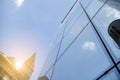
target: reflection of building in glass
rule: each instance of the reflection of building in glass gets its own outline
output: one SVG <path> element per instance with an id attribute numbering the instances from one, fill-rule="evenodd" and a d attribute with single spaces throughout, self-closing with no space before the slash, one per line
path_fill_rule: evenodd
<path id="1" fill-rule="evenodd" d="M 118 0 L 110 0 L 107 2 L 107 6 L 108 5 L 116 9 L 120 10 L 120 8 L 117 6 L 120 6 L 120 1 Z M 98 0 L 102 2 L 103 1 L 104 2 L 106 0 Z"/>
<path id="2" fill-rule="evenodd" d="M 4 55 L 4 54 L 0 52 L 0 80 L 29 80 L 30 76 L 31 76 L 34 69 L 34 66 L 35 54 L 34 54 L 25 61 L 19 70 L 16 69 L 15 62 L 15 58 L 13 57 L 8 57 Z"/>
<path id="3" fill-rule="evenodd" d="M 120 7 L 119 2 L 118 0 L 77 0 L 73 6 L 63 20 L 61 24 L 61 29 L 59 33 L 58 32 L 58 36 L 52 46 L 50 54 L 46 60 L 46 61 L 40 74 L 40 76 L 39 80 L 43 80 L 41 77 L 47 76 L 49 80 L 120 80 L 120 49 L 113 43 L 115 43 L 108 33 L 108 27 L 111 23 L 112 22 L 117 19 L 120 19 L 120 12 L 118 8 Z M 112 4 L 111 6 L 109 5 Z"/>

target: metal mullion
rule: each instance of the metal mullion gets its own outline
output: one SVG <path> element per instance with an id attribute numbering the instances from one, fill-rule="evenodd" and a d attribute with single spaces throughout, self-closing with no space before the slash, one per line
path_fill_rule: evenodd
<path id="1" fill-rule="evenodd" d="M 53 67 L 52 73 L 50 79 L 51 80 L 53 76 L 56 64 L 58 56 L 59 55 L 62 44 L 62 42 L 63 40 L 66 27 L 66 22 L 65 25 L 63 32 L 62 37 L 60 41 L 59 47 L 57 53 L 57 54 Z"/>

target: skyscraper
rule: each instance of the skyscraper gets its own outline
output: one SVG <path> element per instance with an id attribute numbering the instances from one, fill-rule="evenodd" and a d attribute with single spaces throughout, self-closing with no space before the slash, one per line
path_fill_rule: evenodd
<path id="1" fill-rule="evenodd" d="M 0 80 L 29 80 L 31 75 L 32 75 L 33 69 L 34 71 L 34 67 L 35 55 L 37 54 L 34 54 L 29 58 L 25 61 L 19 70 L 16 69 L 15 60 L 15 58 L 13 57 L 9 57 L 5 55 L 1 52 L 0 53 Z"/>
<path id="2" fill-rule="evenodd" d="M 44 80 L 45 75 L 49 80 L 120 80 L 120 45 L 119 47 L 120 41 L 120 19 L 120 1 L 118 0 L 77 0 L 72 7 L 61 23 L 61 29 L 56 39 L 51 48 L 51 51 L 46 61 L 40 74 L 40 76 L 39 80 Z M 112 25 L 112 27 L 108 28 Z"/>

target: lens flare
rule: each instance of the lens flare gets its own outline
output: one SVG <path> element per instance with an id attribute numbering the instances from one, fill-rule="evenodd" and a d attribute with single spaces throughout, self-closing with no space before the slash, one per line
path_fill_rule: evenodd
<path id="1" fill-rule="evenodd" d="M 18 70 L 22 67 L 22 63 L 17 61 L 16 62 L 16 69 Z"/>

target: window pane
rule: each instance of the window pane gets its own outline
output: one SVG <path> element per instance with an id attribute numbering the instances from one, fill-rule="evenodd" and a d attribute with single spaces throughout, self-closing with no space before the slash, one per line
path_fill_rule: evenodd
<path id="1" fill-rule="evenodd" d="M 78 4 L 80 3 L 76 3 L 76 4 L 69 14 L 64 22 L 66 25 L 65 24 L 66 28 L 65 31 L 65 35 L 68 33 L 72 26 L 76 21 L 76 19 L 77 21 L 80 16 L 83 10 L 82 9 L 80 5 Z"/>
<path id="2" fill-rule="evenodd" d="M 89 21 L 86 15 L 85 14 L 84 12 L 81 16 L 81 17 L 78 18 L 78 19 L 74 24 L 69 32 L 64 38 L 62 42 L 62 43 L 59 56 L 62 54 L 62 53 L 68 46 L 78 34 L 79 34 Z"/>
<path id="3" fill-rule="evenodd" d="M 81 2 L 84 8 L 85 8 L 94 0 L 81 0 Z"/>
<path id="4" fill-rule="evenodd" d="M 104 4 L 105 0 L 104 1 L 100 0 L 93 0 L 87 9 L 86 9 L 90 17 L 92 18 L 101 6 Z M 86 1 L 87 1 L 88 0 L 86 0 Z"/>
<path id="5" fill-rule="evenodd" d="M 40 75 L 42 75 L 43 76 L 54 63 L 57 57 L 58 51 L 60 44 L 60 42 L 62 38 L 64 32 L 65 24 L 66 23 L 61 24 L 60 29 L 60 30 L 57 35 L 56 39 L 52 44 L 51 42 L 50 49 L 50 50 L 47 58 L 44 64 Z"/>
<path id="6" fill-rule="evenodd" d="M 49 69 L 54 63 L 56 59 L 58 49 L 59 45 L 55 46 L 54 46 L 49 54 L 43 67 L 40 75 L 42 75 L 43 76 Z"/>
<path id="7" fill-rule="evenodd" d="M 49 80 L 50 80 L 52 74 L 53 68 L 53 66 L 46 75 Z"/>
<path id="8" fill-rule="evenodd" d="M 108 74 L 104 76 L 99 80 L 119 80 L 120 78 L 120 76 L 116 69 L 114 69 L 108 73 Z"/>
<path id="9" fill-rule="evenodd" d="M 112 65 L 109 59 L 106 55 L 107 54 L 105 50 L 104 50 L 102 45 L 101 47 L 101 44 L 98 39 L 96 35 L 91 26 L 90 24 L 84 31 L 75 41 L 71 46 L 65 53 L 58 61 L 56 65 L 55 71 L 53 77 L 53 79 L 51 80 L 92 80 L 107 69 L 109 67 Z M 91 37 L 92 34 L 92 39 Z"/>
<path id="10" fill-rule="evenodd" d="M 56 45 L 59 43 L 60 43 L 61 40 L 63 36 L 64 30 L 66 26 L 66 24 L 64 23 L 60 25 L 60 29 L 54 42 L 50 44 L 52 45 L 49 46 Z"/>
<path id="11" fill-rule="evenodd" d="M 95 17 L 93 20 L 93 21 L 96 25 L 98 28 L 98 29 L 102 35 L 105 39 L 106 43 L 105 41 L 106 45 L 109 45 L 109 49 L 112 49 L 113 52 L 117 60 L 118 60 L 119 57 L 120 59 L 120 49 L 119 49 L 115 46 L 114 42 L 110 36 L 109 37 L 108 31 L 108 27 L 111 23 L 112 22 L 117 19 L 120 19 L 120 11 L 119 6 L 120 8 L 120 2 L 116 1 L 118 0 L 115 1 L 111 0 L 106 3 L 106 4 L 101 10 Z"/>

